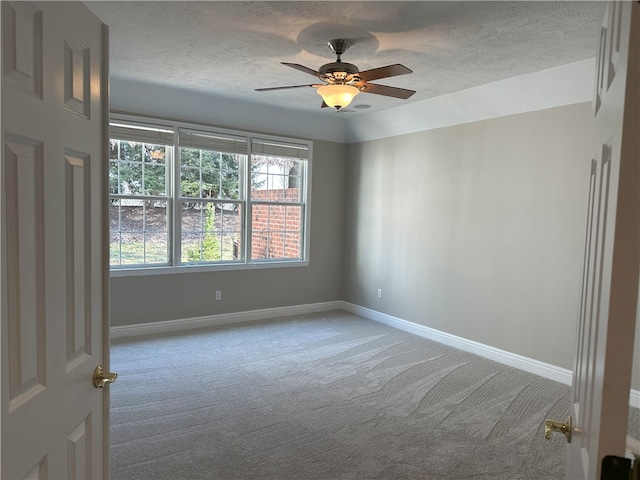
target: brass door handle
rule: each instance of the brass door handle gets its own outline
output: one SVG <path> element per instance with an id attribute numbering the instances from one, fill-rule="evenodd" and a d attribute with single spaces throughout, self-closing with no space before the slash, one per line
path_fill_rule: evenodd
<path id="1" fill-rule="evenodd" d="M 558 432 L 564 434 L 569 444 L 571 442 L 572 424 L 572 420 L 570 416 L 565 422 L 560 422 L 553 420 L 545 420 L 545 437 L 548 441 L 550 439 L 552 432 Z"/>
<path id="2" fill-rule="evenodd" d="M 118 375 L 115 373 L 105 372 L 102 366 L 100 365 L 96 367 L 94 372 L 93 379 L 94 386 L 97 388 L 103 388 L 106 383 L 114 383 L 117 379 Z"/>

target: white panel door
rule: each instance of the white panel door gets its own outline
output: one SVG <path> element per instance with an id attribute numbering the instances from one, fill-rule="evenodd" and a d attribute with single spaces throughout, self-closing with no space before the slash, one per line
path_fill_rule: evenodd
<path id="1" fill-rule="evenodd" d="M 571 415 L 573 423 L 571 442 L 568 446 L 567 478 L 599 479 L 602 458 L 608 454 L 624 457 L 640 265 L 640 8 L 638 2 L 621 1 L 608 4 L 601 31 L 596 78 L 596 89 L 593 108 L 594 126 L 588 213 L 577 353 L 573 376 Z"/>
<path id="2" fill-rule="evenodd" d="M 2 142 L 1 198 L 2 208 L 2 301 L 1 312 L 2 406 L 1 479 L 54 479 L 103 478 L 108 472 L 108 400 L 104 389 L 95 388 L 92 381 L 95 367 L 108 362 L 107 308 L 108 266 L 106 251 L 105 125 L 108 112 L 107 29 L 81 2 L 24 2 L 2 1 L 2 84 L 1 88 Z"/>

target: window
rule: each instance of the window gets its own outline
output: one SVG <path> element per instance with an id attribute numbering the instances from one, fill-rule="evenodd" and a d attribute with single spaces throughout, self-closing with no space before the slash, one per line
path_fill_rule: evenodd
<path id="1" fill-rule="evenodd" d="M 184 124 L 150 125 L 119 117 L 112 121 L 110 132 L 109 192 L 110 196 L 110 261 L 112 270 L 169 267 L 235 267 L 282 264 L 306 264 L 308 260 L 308 190 L 311 143 L 275 138 L 262 138 Z"/>
<path id="2" fill-rule="evenodd" d="M 173 130 L 131 128 L 120 125 L 111 125 L 109 165 L 110 221 L 110 265 L 167 265 L 170 257 L 170 237 L 168 215 L 170 200 L 170 170 L 173 153 Z"/>
<path id="3" fill-rule="evenodd" d="M 247 140 L 243 138 L 223 137 L 196 131 L 179 130 L 179 154 L 180 158 L 178 204 L 181 219 L 180 256 L 182 264 L 194 264 L 218 262 L 244 262 L 243 248 L 245 200 L 242 173 L 246 169 L 247 155 Z"/>
<path id="4" fill-rule="evenodd" d="M 303 183 L 306 161 L 302 160 L 305 156 L 305 152 L 294 146 L 281 145 L 253 139 L 251 147 L 251 188 L 250 192 L 251 208 L 251 250 L 253 259 L 257 261 L 276 259 L 300 259 L 302 255 L 302 241 L 304 237 L 303 225 L 305 208 Z"/>

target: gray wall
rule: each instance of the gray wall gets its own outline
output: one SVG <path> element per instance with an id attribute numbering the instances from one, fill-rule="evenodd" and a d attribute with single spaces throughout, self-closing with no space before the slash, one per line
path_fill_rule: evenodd
<path id="1" fill-rule="evenodd" d="M 589 144 L 590 104 L 580 104 L 350 145 L 348 153 L 347 229 L 345 239 L 345 300 L 377 311 L 524 356 L 569 369 L 573 364 L 589 168 Z M 383 298 L 377 298 L 377 288 L 383 288 Z"/>
<path id="2" fill-rule="evenodd" d="M 346 171 L 346 148 L 344 144 L 315 140 L 313 149 L 310 254 L 310 265 L 306 267 L 295 267 L 143 276 L 117 277 L 111 279 L 111 326 L 119 326 L 270 308 L 340 300 L 342 296 L 342 274 L 344 223 L 344 206 Z M 214 295 L 215 290 L 222 290 L 222 301 L 215 301 Z"/>
<path id="3" fill-rule="evenodd" d="M 589 146 L 590 103 L 585 103 L 350 145 L 315 140 L 312 185 L 311 265 L 304 267 L 111 278 L 111 325 L 119 326 L 338 300 L 344 300 L 448 333 L 572 370 L 585 220 Z M 639 363 L 640 324 L 636 336 L 635 364 Z M 640 389 L 640 373 L 637 366 L 633 378 L 634 389 Z M 223 301 L 214 301 L 213 291 L 223 290 Z M 383 288 L 383 298 L 377 299 L 377 288 Z"/>

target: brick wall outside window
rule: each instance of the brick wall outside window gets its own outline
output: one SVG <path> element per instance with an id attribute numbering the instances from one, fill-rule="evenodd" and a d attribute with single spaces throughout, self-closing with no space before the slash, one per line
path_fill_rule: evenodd
<path id="1" fill-rule="evenodd" d="M 302 207 L 290 203 L 299 201 L 299 188 L 290 188 L 289 189 L 257 190 L 252 190 L 251 197 L 253 202 L 259 201 L 278 202 L 270 204 L 252 204 L 252 259 L 284 258 L 298 259 L 302 257 L 300 241 L 302 214 Z"/>

